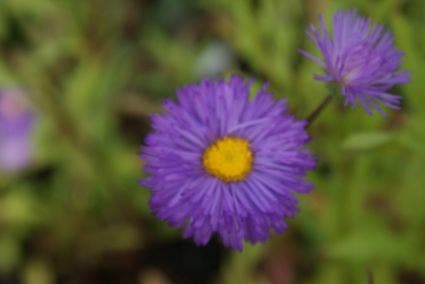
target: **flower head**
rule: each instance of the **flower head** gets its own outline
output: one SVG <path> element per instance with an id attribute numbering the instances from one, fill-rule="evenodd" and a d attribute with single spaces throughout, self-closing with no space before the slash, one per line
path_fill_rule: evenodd
<path id="1" fill-rule="evenodd" d="M 369 114 L 373 108 L 382 113 L 379 103 L 391 108 L 399 108 L 401 97 L 387 92 L 396 84 L 409 82 L 409 74 L 405 71 L 398 71 L 403 53 L 394 48 L 392 35 L 381 25 L 377 24 L 373 25 L 369 19 L 361 17 L 354 11 L 339 11 L 334 14 L 332 34 L 328 31 L 322 17 L 319 21 L 319 27 L 311 26 L 307 32 L 308 36 L 321 51 L 323 59 L 318 58 L 304 51 L 300 51 L 305 56 L 321 66 L 325 70 L 325 74 L 321 76 L 315 76 L 317 80 L 328 82 L 335 82 L 340 85 L 342 94 L 345 98 L 345 105 L 354 105 L 358 102 Z"/>
<path id="2" fill-rule="evenodd" d="M 6 89 L 4 90 L 0 90 L 0 171 L 11 172 L 24 168 L 29 162 L 32 150 L 30 137 L 35 118 L 28 106 L 24 101 L 24 95 L 20 90 Z"/>
<path id="3" fill-rule="evenodd" d="M 175 227 L 184 229 L 184 237 L 193 237 L 196 243 L 200 245 L 206 244 L 214 233 L 218 234 L 226 246 L 242 250 L 244 239 L 253 243 L 268 240 L 271 229 L 277 232 L 283 232 L 287 226 L 283 218 L 293 216 L 297 210 L 297 200 L 293 194 L 308 192 L 313 186 L 304 179 L 305 173 L 314 167 L 314 161 L 311 154 L 303 148 L 309 137 L 304 128 L 305 122 L 297 120 L 287 113 L 287 106 L 284 100 L 275 101 L 265 86 L 250 101 L 249 96 L 251 84 L 234 75 L 229 81 L 204 81 L 196 85 L 187 85 L 177 91 L 178 102 L 165 101 L 165 113 L 152 116 L 153 132 L 147 136 L 141 155 L 145 163 L 145 170 L 150 176 L 142 180 L 141 184 L 151 189 L 150 207 L 155 215 Z"/>

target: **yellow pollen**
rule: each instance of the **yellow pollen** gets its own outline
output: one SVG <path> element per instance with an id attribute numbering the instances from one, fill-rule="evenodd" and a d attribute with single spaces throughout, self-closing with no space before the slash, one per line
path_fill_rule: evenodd
<path id="1" fill-rule="evenodd" d="M 225 182 L 235 182 L 244 180 L 250 172 L 252 168 L 253 153 L 252 153 L 249 142 L 242 138 L 226 136 L 217 140 L 204 151 L 202 159 L 203 165 L 207 172 Z"/>

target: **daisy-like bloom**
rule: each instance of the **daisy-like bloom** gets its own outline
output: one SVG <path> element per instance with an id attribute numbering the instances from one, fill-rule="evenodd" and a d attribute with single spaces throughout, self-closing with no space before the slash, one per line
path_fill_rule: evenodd
<path id="1" fill-rule="evenodd" d="M 311 25 L 306 34 L 320 50 L 324 59 L 320 59 L 302 50 L 301 53 L 322 67 L 325 71 L 324 75 L 314 77 L 318 80 L 337 83 L 341 88 L 341 93 L 345 97 L 345 105 L 354 105 L 358 103 L 370 114 L 373 108 L 383 114 L 380 104 L 396 109 L 400 107 L 400 97 L 387 92 L 397 84 L 409 82 L 409 74 L 405 71 L 398 71 L 403 53 L 395 49 L 392 34 L 379 24 L 371 24 L 370 19 L 359 16 L 356 11 L 339 11 L 334 14 L 333 21 L 332 34 L 327 28 L 322 17 L 319 18 L 319 27 Z"/>
<path id="2" fill-rule="evenodd" d="M 248 99 L 252 84 L 235 75 L 228 81 L 204 81 L 196 85 L 187 85 L 177 91 L 178 102 L 166 101 L 164 105 L 165 113 L 152 116 L 153 132 L 147 136 L 141 155 L 145 163 L 145 170 L 150 176 L 142 180 L 141 184 L 151 189 L 150 207 L 155 215 L 175 227 L 184 229 L 184 238 L 192 237 L 198 245 L 205 245 L 213 234 L 217 233 L 227 247 L 243 250 L 243 239 L 253 243 L 268 240 L 272 228 L 278 234 L 286 229 L 285 217 L 293 217 L 297 210 L 297 200 L 294 193 L 307 193 L 313 186 L 303 178 L 306 172 L 314 167 L 314 161 L 311 154 L 303 148 L 309 138 L 304 128 L 306 122 L 297 120 L 287 113 L 287 106 L 284 100 L 275 101 L 265 85 L 252 100 Z"/>
<path id="3" fill-rule="evenodd" d="M 21 91 L 12 89 L 0 90 L 0 171 L 5 172 L 10 172 L 19 170 L 28 165 L 32 154 L 31 134 L 35 119 L 34 115 L 24 100 L 24 95 Z"/>

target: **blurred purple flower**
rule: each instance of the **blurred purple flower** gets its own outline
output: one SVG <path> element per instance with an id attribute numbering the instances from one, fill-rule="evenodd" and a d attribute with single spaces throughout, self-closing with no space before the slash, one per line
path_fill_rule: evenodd
<path id="1" fill-rule="evenodd" d="M 401 97 L 387 92 L 397 84 L 409 82 L 409 73 L 405 71 L 398 71 L 403 53 L 394 48 L 392 35 L 381 24 L 372 25 L 370 19 L 360 17 L 356 11 L 337 11 L 333 17 L 332 35 L 328 30 L 322 17 L 319 18 L 319 28 L 311 25 L 306 34 L 320 50 L 323 58 L 322 60 L 302 50 L 302 54 L 322 67 L 325 71 L 324 75 L 314 77 L 318 80 L 329 82 L 336 82 L 341 88 L 342 94 L 345 98 L 345 105 L 354 105 L 358 103 L 371 115 L 373 108 L 383 114 L 380 104 L 396 109 L 400 107 Z"/>
<path id="2" fill-rule="evenodd" d="M 31 134 L 35 118 L 25 101 L 24 95 L 21 91 L 13 89 L 4 89 L 0 91 L 0 171 L 10 172 L 19 170 L 27 166 L 30 160 L 32 152 Z"/>
<path id="3" fill-rule="evenodd" d="M 283 218 L 294 216 L 297 211 L 296 193 L 307 193 L 313 186 L 304 179 L 306 172 L 314 167 L 315 163 L 310 153 L 303 149 L 309 138 L 304 128 L 306 121 L 298 121 L 288 113 L 285 100 L 276 101 L 265 86 L 259 90 L 254 99 L 249 99 L 252 85 L 238 76 L 234 76 L 228 81 L 204 81 L 196 85 L 188 85 L 177 91 L 178 102 L 167 101 L 164 105 L 166 112 L 152 117 L 154 131 L 146 139 L 141 155 L 145 163 L 145 170 L 150 176 L 142 180 L 141 184 L 151 189 L 150 207 L 155 215 L 175 227 L 185 229 L 184 236 L 193 238 L 198 245 L 205 245 L 214 233 L 218 234 L 226 246 L 241 250 L 244 240 L 254 243 L 267 240 L 270 236 L 270 231 L 283 232 L 287 226 Z"/>

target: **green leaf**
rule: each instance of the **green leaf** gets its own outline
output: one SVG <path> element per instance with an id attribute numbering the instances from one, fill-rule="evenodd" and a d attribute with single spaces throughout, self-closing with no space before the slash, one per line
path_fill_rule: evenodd
<path id="1" fill-rule="evenodd" d="M 343 148 L 347 150 L 368 150 L 382 145 L 387 143 L 393 139 L 394 135 L 389 133 L 383 132 L 367 132 L 363 133 L 356 133 L 351 135 L 346 138 L 342 145 Z"/>
<path id="2" fill-rule="evenodd" d="M 326 253 L 331 257 L 348 261 L 369 262 L 378 260 L 381 261 L 386 261 L 400 263 L 406 263 L 411 256 L 412 251 L 411 244 L 383 230 L 371 229 L 349 235 L 345 238 L 329 246 Z"/>

